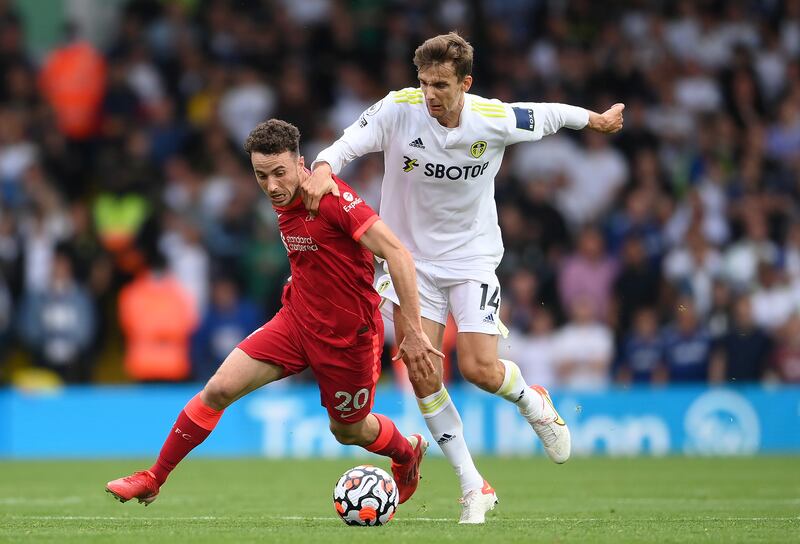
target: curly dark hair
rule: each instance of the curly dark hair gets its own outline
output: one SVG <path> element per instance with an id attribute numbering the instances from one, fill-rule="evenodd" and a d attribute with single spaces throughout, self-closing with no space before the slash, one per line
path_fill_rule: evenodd
<path id="1" fill-rule="evenodd" d="M 278 154 L 289 151 L 295 154 L 299 154 L 299 150 L 300 132 L 298 128 L 290 123 L 277 119 L 270 119 L 259 124 L 252 130 L 244 144 L 244 150 L 249 154 L 257 152 L 269 155 Z"/>

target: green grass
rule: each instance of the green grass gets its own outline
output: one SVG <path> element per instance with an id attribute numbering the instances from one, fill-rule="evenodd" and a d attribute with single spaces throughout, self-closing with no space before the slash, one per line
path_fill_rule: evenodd
<path id="1" fill-rule="evenodd" d="M 583 543 L 606 542 L 796 542 L 800 536 L 800 459 L 788 457 L 751 458 L 575 459 L 560 467 L 541 459 L 480 459 L 478 465 L 497 490 L 501 503 L 484 526 L 458 526 L 457 482 L 449 467 L 440 459 L 426 460 L 420 489 L 388 526 L 380 528 L 349 528 L 336 518 L 331 499 L 332 488 L 340 473 L 358 462 L 351 460 L 270 461 L 253 459 L 235 460 L 186 460 L 173 474 L 157 501 L 147 508 L 132 502 L 120 505 L 102 491 L 105 482 L 146 465 L 139 461 L 0 462 L 0 542 L 204 543 L 273 542 L 377 543 L 382 542 L 524 542 Z"/>

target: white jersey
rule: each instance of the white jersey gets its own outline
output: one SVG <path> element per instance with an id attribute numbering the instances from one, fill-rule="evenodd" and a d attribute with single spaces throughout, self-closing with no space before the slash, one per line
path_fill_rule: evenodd
<path id="1" fill-rule="evenodd" d="M 380 215 L 417 260 L 434 262 L 453 268 L 495 270 L 504 254 L 494 197 L 494 179 L 500 167 L 506 146 L 520 142 L 538 140 L 564 126 L 583 128 L 588 121 L 588 112 L 580 108 L 558 104 L 528 103 L 505 103 L 466 93 L 459 126 L 452 128 L 443 127 L 428 112 L 421 90 L 415 87 L 393 92 L 366 110 L 354 124 L 347 128 L 339 140 L 319 154 L 315 162 L 326 161 L 336 174 L 352 160 L 370 152 L 383 151 L 385 164 Z"/>

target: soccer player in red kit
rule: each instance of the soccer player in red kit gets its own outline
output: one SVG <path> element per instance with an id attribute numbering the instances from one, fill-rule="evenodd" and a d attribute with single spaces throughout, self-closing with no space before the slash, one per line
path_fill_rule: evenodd
<path id="1" fill-rule="evenodd" d="M 434 372 L 431 355 L 442 357 L 422 331 L 415 267 L 411 255 L 376 214 L 350 187 L 336 177 L 337 190 L 321 199 L 318 215 L 309 215 L 299 195 L 299 185 L 310 175 L 299 152 L 299 130 L 289 123 L 274 119 L 257 125 L 245 143 L 259 186 L 269 197 L 277 214 L 281 238 L 288 252 L 292 277 L 283 290 L 282 307 L 273 319 L 249 335 L 228 356 L 209 382 L 181 411 L 152 468 L 107 483 L 106 490 L 122 502 L 136 498 L 146 505 L 153 501 L 173 468 L 212 432 L 226 407 L 236 400 L 266 384 L 310 368 L 318 380 L 322 404 L 328 411 L 332 434 L 343 444 L 359 445 L 372 452 L 389 457 L 402 504 L 412 496 L 419 482 L 419 466 L 428 444 L 418 433 L 404 438 L 389 418 L 371 412 L 383 343 L 383 326 L 378 307 L 381 299 L 373 287 L 373 253 L 387 261 L 400 298 L 404 321 L 412 334 L 406 334 L 397 356 L 419 361 L 426 371 Z"/>

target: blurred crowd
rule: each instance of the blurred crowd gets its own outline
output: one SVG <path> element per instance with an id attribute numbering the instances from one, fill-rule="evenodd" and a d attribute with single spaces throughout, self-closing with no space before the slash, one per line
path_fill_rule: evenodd
<path id="1" fill-rule="evenodd" d="M 506 253 L 498 273 L 502 283 L 502 318 L 512 333 L 500 342 L 501 354 L 517 361 L 529 381 L 549 386 L 600 387 L 613 383 L 800 381 L 800 2 L 788 0 L 592 2 L 588 0 L 248 0 L 132 0 L 120 5 L 108 43 L 91 43 L 80 24 L 66 24 L 60 45 L 40 56 L 25 48 L 26 25 L 10 0 L 0 0 L 0 381 L 10 381 L 32 369 L 44 369 L 69 382 L 108 380 L 174 381 L 207 379 L 232 346 L 276 312 L 289 267 L 269 201 L 259 193 L 241 145 L 254 124 L 274 116 L 299 126 L 308 162 L 387 91 L 417 85 L 411 57 L 416 46 L 430 36 L 457 28 L 475 46 L 474 93 L 507 101 L 564 102 L 602 111 L 617 101 L 626 103 L 624 130 L 614 137 L 565 130 L 540 142 L 510 147 L 495 187 Z M 352 164 L 342 175 L 372 206 L 379 206 L 383 157 L 374 154 Z M 446 347 L 453 367 L 453 340 Z"/>

